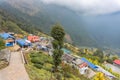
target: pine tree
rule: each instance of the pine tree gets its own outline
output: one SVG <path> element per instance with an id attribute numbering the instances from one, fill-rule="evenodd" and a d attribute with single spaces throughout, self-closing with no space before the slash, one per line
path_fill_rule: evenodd
<path id="1" fill-rule="evenodd" d="M 55 25 L 54 25 L 51 31 L 51 35 L 54 39 L 52 43 L 54 49 L 53 54 L 54 70 L 56 72 L 57 71 L 59 64 L 60 66 L 61 60 L 61 59 L 63 52 L 61 49 L 62 49 L 64 40 L 65 33 L 64 30 L 61 25 L 57 24 Z"/>

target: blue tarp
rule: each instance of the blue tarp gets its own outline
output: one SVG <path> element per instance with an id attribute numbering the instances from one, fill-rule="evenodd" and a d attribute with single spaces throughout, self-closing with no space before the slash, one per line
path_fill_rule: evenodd
<path id="1" fill-rule="evenodd" d="M 4 39 L 13 38 L 15 37 L 7 33 L 4 33 L 0 34 L 0 36 Z"/>
<path id="2" fill-rule="evenodd" d="M 18 44 L 22 47 L 29 46 L 31 46 L 31 43 L 27 43 L 24 39 L 18 39 L 20 40 L 16 40 L 17 44 Z"/>
<path id="3" fill-rule="evenodd" d="M 14 45 L 14 43 L 12 42 L 8 43 L 6 43 L 5 46 L 9 47 Z"/>
<path id="4" fill-rule="evenodd" d="M 90 62 L 85 58 L 82 58 L 80 59 L 87 63 L 89 67 L 95 70 L 98 68 L 98 67 Z"/>

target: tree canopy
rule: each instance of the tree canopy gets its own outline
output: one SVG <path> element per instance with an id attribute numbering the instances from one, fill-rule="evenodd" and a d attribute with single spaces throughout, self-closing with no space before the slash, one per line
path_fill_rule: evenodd
<path id="1" fill-rule="evenodd" d="M 65 32 L 61 25 L 57 24 L 55 24 L 52 29 L 51 31 L 51 35 L 54 39 L 52 43 L 54 49 L 53 54 L 54 70 L 57 71 L 57 69 L 61 62 L 61 59 L 63 52 L 61 49 L 62 49 L 64 40 Z"/>

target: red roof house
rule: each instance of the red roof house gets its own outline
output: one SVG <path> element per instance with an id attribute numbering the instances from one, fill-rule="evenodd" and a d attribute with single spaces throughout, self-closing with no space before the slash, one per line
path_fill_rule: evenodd
<path id="1" fill-rule="evenodd" d="M 113 60 L 114 64 L 120 65 L 120 60 L 114 60 L 114 62 Z"/>
<path id="2" fill-rule="evenodd" d="M 88 67 L 88 64 L 84 62 L 84 63 L 78 65 L 79 68 Z"/>
<path id="3" fill-rule="evenodd" d="M 28 36 L 28 40 L 32 42 L 36 42 L 40 41 L 39 38 L 39 36 Z"/>

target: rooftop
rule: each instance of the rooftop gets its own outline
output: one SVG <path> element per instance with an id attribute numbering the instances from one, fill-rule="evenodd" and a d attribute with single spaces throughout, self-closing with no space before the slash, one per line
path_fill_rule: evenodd
<path id="1" fill-rule="evenodd" d="M 120 60 L 116 60 L 118 59 L 114 60 L 114 63 L 120 65 Z"/>

